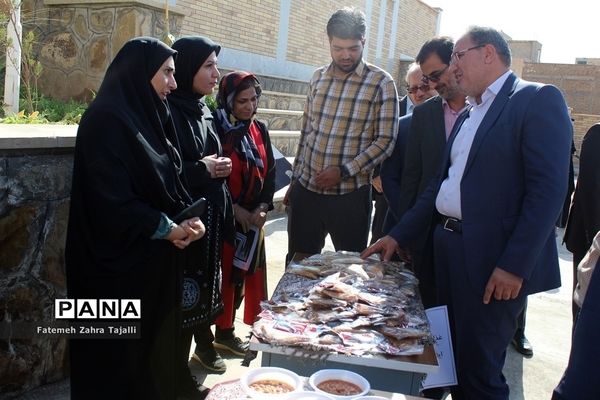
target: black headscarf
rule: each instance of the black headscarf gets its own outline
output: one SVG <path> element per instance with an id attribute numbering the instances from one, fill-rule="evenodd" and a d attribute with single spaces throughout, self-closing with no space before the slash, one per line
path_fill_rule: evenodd
<path id="1" fill-rule="evenodd" d="M 166 107 L 156 94 L 150 82 L 154 75 L 169 56 L 175 57 L 177 52 L 158 40 L 150 37 L 140 37 L 129 40 L 117 54 L 108 68 L 96 97 L 90 108 L 101 105 L 114 107 L 115 111 L 124 119 L 135 126 L 144 126 L 160 132 L 161 128 L 157 124 L 164 125 L 160 118 L 165 113 Z M 152 127 L 148 126 L 149 122 Z"/>
<path id="2" fill-rule="evenodd" d="M 179 38 L 173 45 L 172 48 L 181 54 L 176 59 L 175 77 L 179 88 L 175 92 L 178 96 L 199 99 L 205 95 L 194 93 L 193 86 L 193 80 L 195 75 L 202 65 L 214 51 L 218 57 L 221 47 L 208 38 L 197 36 Z"/>
<path id="3" fill-rule="evenodd" d="M 96 98 L 84 114 L 78 130 L 74 166 L 71 205 L 72 233 L 78 232 L 75 241 L 84 240 L 88 243 L 77 243 L 98 252 L 98 270 L 121 270 L 130 268 L 145 251 L 145 243 L 157 228 L 161 211 L 172 217 L 192 201 L 182 185 L 175 167 L 175 154 L 168 139 L 175 136 L 173 126 L 166 113 L 166 104 L 161 101 L 150 83 L 151 79 L 167 58 L 177 53 L 155 38 L 141 37 L 129 40 L 117 54 L 107 71 Z"/>

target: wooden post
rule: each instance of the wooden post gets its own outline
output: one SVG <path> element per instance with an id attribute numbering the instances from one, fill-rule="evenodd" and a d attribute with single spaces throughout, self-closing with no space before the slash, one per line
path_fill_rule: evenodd
<path id="1" fill-rule="evenodd" d="M 6 55 L 5 85 L 4 92 L 4 102 L 3 107 L 6 115 L 18 114 L 19 110 L 20 77 L 21 65 L 21 43 L 22 27 L 20 17 L 20 2 L 15 2 L 9 17 L 9 22 L 7 26 L 7 37 L 9 45 L 7 46 Z"/>

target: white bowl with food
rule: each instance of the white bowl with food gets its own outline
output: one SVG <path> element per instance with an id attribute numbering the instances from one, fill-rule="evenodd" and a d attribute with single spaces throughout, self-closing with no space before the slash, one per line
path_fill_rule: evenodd
<path id="1" fill-rule="evenodd" d="M 315 392 L 325 394 L 337 400 L 353 399 L 357 397 L 363 396 L 368 394 L 370 390 L 370 384 L 365 378 L 355 372 L 339 369 L 323 369 L 312 374 L 309 379 L 309 384 Z"/>
<path id="2" fill-rule="evenodd" d="M 250 370 L 243 375 L 240 379 L 241 386 L 246 394 L 254 399 L 283 399 L 291 393 L 303 390 L 303 381 L 297 374 L 287 369 L 274 367 L 261 367 L 256 369 Z"/>
<path id="3" fill-rule="evenodd" d="M 287 400 L 334 400 L 334 398 L 328 395 L 312 391 L 299 391 L 301 392 L 296 392 L 288 394 L 284 399 Z"/>

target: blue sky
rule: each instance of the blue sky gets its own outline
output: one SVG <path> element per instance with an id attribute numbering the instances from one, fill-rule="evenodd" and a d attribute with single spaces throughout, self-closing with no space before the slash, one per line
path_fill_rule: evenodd
<path id="1" fill-rule="evenodd" d="M 471 25 L 481 25 L 490 26 L 503 31 L 516 40 L 536 40 L 542 43 L 541 61 L 551 63 L 574 63 L 576 57 L 600 58 L 600 36 L 598 20 L 600 19 L 600 3 L 596 0 L 570 0 L 566 1 L 546 0 L 494 0 L 422 0 L 428 5 L 443 8 L 439 34 L 452 36 L 455 40 Z"/>

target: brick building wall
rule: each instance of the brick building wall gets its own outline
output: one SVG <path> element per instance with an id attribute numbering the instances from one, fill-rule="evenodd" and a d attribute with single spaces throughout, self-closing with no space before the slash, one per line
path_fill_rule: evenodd
<path id="1" fill-rule="evenodd" d="M 600 100 L 597 95 L 600 89 L 600 65 L 555 64 L 549 63 L 524 63 L 522 73 L 523 79 L 556 85 L 562 92 L 565 97 L 568 106 L 572 108 L 572 116 L 574 120 L 574 138 L 576 147 L 579 152 L 582 138 L 591 126 L 600 121 Z"/>
<path id="2" fill-rule="evenodd" d="M 183 23 L 182 33 L 186 35 L 200 35 L 207 36 L 224 47 L 248 51 L 254 53 L 274 57 L 277 46 L 280 0 L 263 0 L 259 1 L 249 0 L 226 1 L 220 0 L 178 0 L 176 5 L 188 11 Z"/>
<path id="3" fill-rule="evenodd" d="M 418 0 L 401 0 L 400 10 L 399 27 L 400 25 L 398 43 L 400 52 L 414 58 L 417 54 L 424 42 L 436 35 L 437 18 L 439 12 Z"/>
<path id="4" fill-rule="evenodd" d="M 331 0 L 308 0 L 306 1 L 293 1 L 291 5 L 290 21 L 288 33 L 288 38 L 287 59 L 294 62 L 311 64 L 315 66 L 327 64 L 330 60 L 329 47 L 326 32 L 326 25 L 330 15 L 340 7 L 339 1 Z M 355 6 L 364 11 L 364 1 L 349 1 L 344 5 L 351 6 Z"/>
<path id="5" fill-rule="evenodd" d="M 588 58 L 585 57 L 581 58 L 576 58 L 575 63 L 578 64 L 596 65 L 600 65 L 600 58 Z"/>
<path id="6" fill-rule="evenodd" d="M 366 13 L 368 29 L 365 59 L 387 70 L 396 80 L 399 75 L 399 61 L 414 57 L 422 44 L 436 34 L 439 9 L 432 8 L 420 0 L 261 0 L 239 0 L 233 3 L 222 0 L 176 0 L 177 7 L 186 11 L 181 34 L 198 34 L 210 37 L 223 47 L 219 64 L 225 68 L 247 69 L 262 74 L 294 79 L 308 80 L 314 68 L 330 62 L 329 48 L 326 33 L 326 23 L 334 11 L 345 6 L 354 6 Z"/>
<path id="7" fill-rule="evenodd" d="M 600 115 L 600 99 L 597 95 L 600 90 L 600 66 L 592 65 L 560 64 L 544 63 L 524 63 L 522 74 L 523 79 L 553 84 L 561 89 L 569 106 L 573 108 L 573 113 Z"/>

